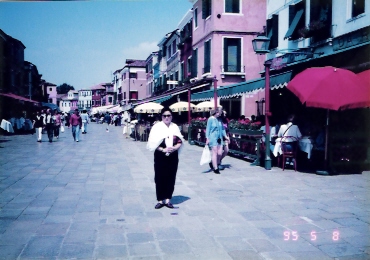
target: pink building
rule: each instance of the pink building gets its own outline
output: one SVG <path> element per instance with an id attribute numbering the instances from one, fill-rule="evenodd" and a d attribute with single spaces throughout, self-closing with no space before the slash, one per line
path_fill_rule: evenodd
<path id="1" fill-rule="evenodd" d="M 118 101 L 122 104 L 126 104 L 134 102 L 138 100 L 144 99 L 147 95 L 147 91 L 146 84 L 147 84 L 146 77 L 146 60 L 139 60 L 127 59 L 126 64 L 120 72 L 121 80 L 121 86 L 118 87 L 117 91 L 117 95 Z"/>
<path id="2" fill-rule="evenodd" d="M 102 106 L 102 100 L 104 96 L 105 98 L 106 93 L 106 89 L 103 83 L 102 83 L 95 86 L 91 87 L 92 95 L 92 107 L 97 107 Z"/>
<path id="3" fill-rule="evenodd" d="M 252 45 L 252 41 L 258 32 L 263 32 L 263 27 L 266 22 L 266 1 L 262 0 L 250 0 L 246 1 L 230 0 L 205 0 L 201 1 L 194 1 L 193 11 L 192 56 L 192 76 L 197 80 L 205 78 L 216 77 L 218 87 L 244 82 L 248 80 L 260 77 L 260 72 L 264 69 L 263 64 L 264 58 L 255 54 Z M 232 98 L 225 98 L 221 99 L 221 103 L 226 110 L 231 114 L 244 114 L 248 116 L 256 111 L 256 100 L 260 97 L 241 95 L 237 95 Z"/>
<path id="4" fill-rule="evenodd" d="M 45 91 L 48 98 L 47 99 L 47 103 L 52 103 L 57 105 L 57 92 L 56 85 L 52 83 L 46 82 L 44 82 L 42 87 L 44 88 L 44 92 Z"/>
<path id="5" fill-rule="evenodd" d="M 105 83 L 101 85 L 105 88 L 104 95 L 102 95 L 102 106 L 116 104 L 118 104 L 118 100 L 116 99 L 115 98 L 115 94 L 114 87 L 113 83 Z"/>

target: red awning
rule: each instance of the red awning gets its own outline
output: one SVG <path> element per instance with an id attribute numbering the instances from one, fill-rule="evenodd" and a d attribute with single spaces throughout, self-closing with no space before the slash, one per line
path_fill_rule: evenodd
<path id="1" fill-rule="evenodd" d="M 0 95 L 8 97 L 19 100 L 24 101 L 30 102 L 32 103 L 39 104 L 39 102 L 37 101 L 33 101 L 35 100 L 28 99 L 24 97 L 20 96 L 10 93 L 0 93 Z"/>

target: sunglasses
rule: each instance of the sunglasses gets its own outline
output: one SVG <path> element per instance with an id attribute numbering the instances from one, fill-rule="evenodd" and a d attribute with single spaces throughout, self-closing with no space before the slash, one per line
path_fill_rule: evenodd
<path id="1" fill-rule="evenodd" d="M 165 118 L 166 117 L 171 117 L 173 115 L 165 114 L 167 115 L 163 115 L 161 116 Z"/>

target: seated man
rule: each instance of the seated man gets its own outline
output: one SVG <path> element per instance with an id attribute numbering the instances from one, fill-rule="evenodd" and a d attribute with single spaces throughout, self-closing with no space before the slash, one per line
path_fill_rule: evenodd
<path id="1" fill-rule="evenodd" d="M 295 115 L 290 115 L 288 118 L 288 123 L 281 126 L 278 133 L 278 137 L 281 137 L 283 142 L 285 142 L 285 146 L 288 152 L 289 151 L 293 151 L 294 148 L 295 150 L 298 144 L 298 140 L 302 137 L 302 135 L 297 125 L 294 124 Z M 293 164 L 292 160 L 291 162 L 290 160 L 290 164 Z"/>

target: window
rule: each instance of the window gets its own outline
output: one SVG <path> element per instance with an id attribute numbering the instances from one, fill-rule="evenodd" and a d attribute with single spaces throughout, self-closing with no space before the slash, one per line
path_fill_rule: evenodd
<path id="1" fill-rule="evenodd" d="M 351 0 L 352 2 L 352 6 L 351 4 L 352 10 L 352 16 L 351 18 L 355 17 L 365 12 L 365 0 Z"/>
<path id="2" fill-rule="evenodd" d="M 137 91 L 133 91 L 131 92 L 130 93 L 131 96 L 130 101 L 132 99 L 137 100 L 138 98 L 138 92 Z"/>
<path id="3" fill-rule="evenodd" d="M 52 88 L 49 88 L 49 91 L 52 91 Z"/>
<path id="4" fill-rule="evenodd" d="M 124 98 L 122 99 L 126 100 L 126 92 L 122 93 L 124 94 Z"/>
<path id="5" fill-rule="evenodd" d="M 170 58 L 172 54 L 171 53 L 171 45 L 170 45 L 167 47 L 168 59 Z"/>
<path id="6" fill-rule="evenodd" d="M 211 60 L 211 40 L 209 40 L 204 43 L 204 69 L 203 73 L 207 73 L 210 72 Z"/>
<path id="7" fill-rule="evenodd" d="M 225 0 L 225 12 L 228 13 L 240 13 L 240 0 Z"/>
<path id="8" fill-rule="evenodd" d="M 294 40 L 298 39 L 303 36 L 298 31 L 305 27 L 305 0 L 302 1 L 297 4 L 289 6 L 289 28 L 284 38 L 285 39 Z"/>
<path id="9" fill-rule="evenodd" d="M 191 77 L 196 77 L 198 73 L 198 67 L 197 69 L 198 59 L 198 49 L 194 49 L 192 53 L 191 64 Z"/>
<path id="10" fill-rule="evenodd" d="M 241 39 L 239 38 L 224 38 L 224 72 L 242 72 L 241 65 Z"/>
<path id="11" fill-rule="evenodd" d="M 279 20 L 278 15 L 274 15 L 276 14 L 272 15 L 272 18 L 267 20 L 267 37 L 271 38 L 270 39 L 270 44 L 269 49 L 273 49 L 278 47 L 278 36 Z"/>
<path id="12" fill-rule="evenodd" d="M 129 78 L 133 78 L 137 79 L 137 73 L 130 72 L 129 74 Z"/>
<path id="13" fill-rule="evenodd" d="M 211 15 L 211 11 L 212 7 L 211 4 L 212 0 L 202 0 L 202 19 L 205 19 Z"/>
<path id="14" fill-rule="evenodd" d="M 186 63 L 187 69 L 187 74 L 183 76 L 186 78 L 191 77 L 192 75 L 192 56 L 190 56 L 187 60 L 187 65 Z"/>
<path id="15" fill-rule="evenodd" d="M 184 69 L 184 62 L 181 62 L 180 67 L 180 69 L 179 80 L 182 81 L 185 79 L 184 72 L 185 72 Z"/>
<path id="16" fill-rule="evenodd" d="M 331 33 L 332 23 L 332 0 L 311 0 L 310 11 L 310 20 L 309 25 L 311 33 L 311 44 L 324 40 L 331 37 L 332 31 Z"/>
<path id="17" fill-rule="evenodd" d="M 176 44 L 176 40 L 175 39 L 172 43 L 172 47 L 173 53 L 171 54 L 175 54 L 176 52 L 176 48 L 177 48 Z"/>
<path id="18" fill-rule="evenodd" d="M 198 16 L 198 11 L 197 7 L 194 11 L 194 19 L 193 17 L 194 21 L 194 28 L 197 28 L 198 26 L 198 18 L 197 20 Z"/>
<path id="19" fill-rule="evenodd" d="M 111 103 L 112 103 L 113 99 L 111 96 L 109 97 L 108 98 L 108 102 Z"/>

